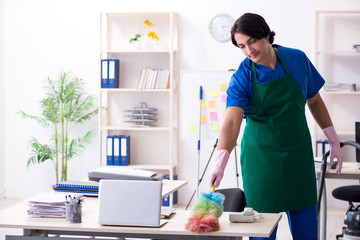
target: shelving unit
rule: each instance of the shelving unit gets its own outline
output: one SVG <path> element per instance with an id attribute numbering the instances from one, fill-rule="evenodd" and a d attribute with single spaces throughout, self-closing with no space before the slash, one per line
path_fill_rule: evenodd
<path id="1" fill-rule="evenodd" d="M 360 52 L 353 51 L 353 44 L 360 44 L 360 11 L 316 11 L 316 43 L 315 50 L 316 55 L 315 64 L 320 73 L 328 83 L 352 83 L 357 84 L 357 92 L 347 92 L 343 91 L 337 92 L 333 92 L 321 90 L 321 94 L 328 109 L 333 122 L 339 136 L 340 140 L 355 140 L 355 121 L 360 121 L 360 110 L 359 106 L 360 100 Z M 323 138 L 323 134 L 320 128 L 315 124 L 314 134 L 313 138 L 314 148 L 315 150 L 315 143 L 318 139 Z M 355 159 L 355 153 L 348 153 L 346 159 Z"/>
<path id="2" fill-rule="evenodd" d="M 114 89 L 102 88 L 99 80 L 99 109 L 107 108 L 99 116 L 99 151 L 100 165 L 106 165 L 106 136 L 125 134 L 130 135 L 131 140 L 130 159 L 130 167 L 159 171 L 163 171 L 173 180 L 178 164 L 178 78 L 179 74 L 178 67 L 178 15 L 172 12 L 163 12 L 159 13 L 100 13 L 100 59 L 111 58 L 120 60 L 119 75 L 119 88 Z M 145 102 L 149 107 L 158 109 L 158 117 L 154 127 L 132 126 L 125 122 L 124 110 L 132 108 L 139 102 Z M 149 67 L 156 69 L 168 69 L 170 73 L 170 89 L 137 89 L 141 69 Z M 147 19 L 152 22 L 151 26 L 146 28 L 141 37 L 141 49 L 134 49 L 129 41 L 139 30 L 139 26 Z M 157 42 L 146 34 L 149 30 L 155 32 L 161 39 Z"/>

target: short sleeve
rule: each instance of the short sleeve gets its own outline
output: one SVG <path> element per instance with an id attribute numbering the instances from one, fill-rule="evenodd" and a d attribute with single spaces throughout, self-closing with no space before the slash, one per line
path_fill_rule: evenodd
<path id="1" fill-rule="evenodd" d="M 229 107 L 241 107 L 244 111 L 244 116 L 246 116 L 251 106 L 251 100 L 250 102 L 252 89 L 251 78 L 251 72 L 244 68 L 243 64 L 241 64 L 239 68 L 233 75 L 231 78 L 227 91 L 227 101 L 226 106 Z"/>
<path id="2" fill-rule="evenodd" d="M 311 62 L 306 56 L 306 66 L 308 69 L 307 74 L 308 72 L 308 80 L 309 78 L 307 89 L 307 99 L 314 97 L 319 91 L 322 87 L 324 85 L 325 81 L 323 78 Z"/>

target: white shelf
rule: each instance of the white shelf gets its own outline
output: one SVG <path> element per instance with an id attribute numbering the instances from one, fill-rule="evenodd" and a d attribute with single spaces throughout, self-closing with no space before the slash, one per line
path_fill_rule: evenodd
<path id="1" fill-rule="evenodd" d="M 179 153 L 178 146 L 178 93 L 177 89 L 179 76 L 178 69 L 178 15 L 172 12 L 152 13 L 100 13 L 100 37 L 99 54 L 101 59 L 106 58 L 119 59 L 120 64 L 119 71 L 119 89 L 102 88 L 99 80 L 99 128 L 99 153 L 100 165 L 106 165 L 106 136 L 126 134 L 130 136 L 130 167 L 157 171 L 158 170 L 164 171 L 169 174 L 169 178 L 173 180 L 178 164 L 178 157 Z M 140 102 L 145 102 L 148 107 L 157 109 L 157 120 L 154 127 L 128 125 L 124 111 L 135 107 Z M 155 70 L 169 70 L 169 89 L 137 89 L 141 70 L 148 67 Z M 141 50 L 133 48 L 129 42 L 130 37 L 138 33 L 139 27 L 147 19 L 151 21 L 153 29 L 147 28 L 147 31 L 154 31 L 160 38 L 159 42 L 154 42 L 154 40 L 148 37 L 146 32 L 141 33 Z M 169 201 L 172 207 L 172 194 Z"/>
<path id="2" fill-rule="evenodd" d="M 162 53 L 166 53 L 173 54 L 177 52 L 178 51 L 172 50 L 168 50 L 164 49 L 158 50 L 160 49 L 155 49 L 137 50 L 132 50 L 126 49 L 120 50 L 122 49 L 117 49 L 115 50 L 102 50 L 101 49 L 100 54 L 119 54 L 130 53 L 137 54 L 152 53 L 157 54 Z"/>
<path id="3" fill-rule="evenodd" d="M 172 129 L 169 127 L 146 127 L 138 126 L 140 127 L 122 126 L 104 126 L 99 129 L 108 131 L 112 130 L 123 131 L 169 131 Z"/>
<path id="4" fill-rule="evenodd" d="M 319 55 L 324 54 L 332 55 L 345 56 L 359 56 L 360 58 L 360 52 L 352 51 L 342 51 L 326 50 L 322 50 L 315 53 Z"/>
<path id="5" fill-rule="evenodd" d="M 166 164 L 131 164 L 127 166 L 108 166 L 111 167 L 128 168 L 135 168 L 147 170 L 168 170 L 169 168 L 170 167 Z M 177 166 L 173 166 L 174 168 Z"/>
<path id="6" fill-rule="evenodd" d="M 360 80 L 358 70 L 360 67 L 360 53 L 352 49 L 354 44 L 360 43 L 360 11 L 316 11 L 316 18 L 315 66 L 324 78 L 327 83 L 346 83 L 357 84 L 357 91 L 359 88 Z M 355 122 L 360 120 L 360 114 L 357 102 L 360 102 L 360 91 L 351 92 L 349 91 L 327 91 L 322 88 L 321 94 L 330 114 L 332 120 L 340 139 L 352 139 L 355 135 Z M 321 129 L 314 123 L 313 144 L 319 139 L 324 137 Z M 351 158 L 356 156 L 345 150 L 344 154 Z M 316 149 L 315 144 L 312 148 Z"/>
<path id="7" fill-rule="evenodd" d="M 110 92 L 118 93 L 125 92 L 135 92 L 133 93 L 140 92 L 138 93 L 145 92 L 164 93 L 169 93 L 173 90 L 169 89 L 145 89 L 127 88 L 118 88 L 114 89 L 106 88 L 102 88 L 101 91 L 105 93 Z"/>
<path id="8" fill-rule="evenodd" d="M 359 95 L 360 97 L 360 92 L 358 91 L 354 92 L 346 91 L 328 91 L 324 90 L 320 92 L 323 94 L 330 95 Z"/>

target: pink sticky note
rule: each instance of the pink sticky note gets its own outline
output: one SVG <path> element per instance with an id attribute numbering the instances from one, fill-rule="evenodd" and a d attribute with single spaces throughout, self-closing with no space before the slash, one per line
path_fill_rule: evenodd
<path id="1" fill-rule="evenodd" d="M 217 112 L 210 112 L 210 120 L 214 120 L 212 121 L 218 120 L 218 116 Z"/>
<path id="2" fill-rule="evenodd" d="M 224 94 L 222 95 L 221 96 L 221 100 L 222 102 L 226 102 L 227 96 L 228 95 Z"/>

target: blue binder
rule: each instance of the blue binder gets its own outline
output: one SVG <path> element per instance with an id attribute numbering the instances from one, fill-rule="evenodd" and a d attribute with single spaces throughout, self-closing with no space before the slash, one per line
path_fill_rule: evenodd
<path id="1" fill-rule="evenodd" d="M 114 152 L 114 148 L 113 146 L 114 142 L 113 140 L 113 136 L 107 136 L 107 154 L 106 152 L 107 156 L 107 165 L 114 165 L 114 158 L 113 156 Z"/>
<path id="2" fill-rule="evenodd" d="M 119 60 L 117 59 L 102 59 L 101 62 L 101 74 L 102 82 L 101 87 L 104 88 L 119 88 Z"/>
<path id="3" fill-rule="evenodd" d="M 102 59 L 101 62 L 101 88 L 108 88 L 108 60 L 106 59 Z"/>
<path id="4" fill-rule="evenodd" d="M 169 202 L 170 204 L 170 195 L 165 196 L 162 200 L 162 206 L 168 207 L 170 206 Z M 177 204 L 178 200 L 178 191 L 174 191 L 176 192 L 173 192 L 173 203 L 174 205 Z M 165 179 L 169 180 L 169 176 L 164 176 L 163 179 Z M 174 175 L 174 180 L 177 180 L 178 179 L 177 175 Z"/>
<path id="5" fill-rule="evenodd" d="M 130 164 L 130 136 L 128 135 L 121 135 L 120 138 L 120 154 L 120 165 L 122 166 L 126 166 Z"/>
<path id="6" fill-rule="evenodd" d="M 113 156 L 113 165 L 118 165 L 119 167 L 120 163 L 120 151 L 121 153 L 120 137 L 118 136 L 114 136 L 113 139 L 113 149 L 114 147 Z"/>
<path id="7" fill-rule="evenodd" d="M 117 59 L 108 59 L 108 88 L 118 88 L 119 86 L 119 60 Z"/>

